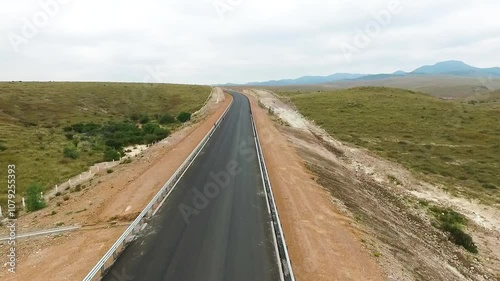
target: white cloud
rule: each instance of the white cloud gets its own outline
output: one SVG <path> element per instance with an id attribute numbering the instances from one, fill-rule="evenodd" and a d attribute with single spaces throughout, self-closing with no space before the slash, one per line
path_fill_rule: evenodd
<path id="1" fill-rule="evenodd" d="M 25 0 L 21 1 L 2 1 L 0 7 L 0 80 L 87 80 L 141 81 L 147 73 L 146 68 L 158 66 L 169 75 L 161 82 L 205 83 L 241 82 L 287 78 L 305 75 L 323 75 L 339 72 L 373 73 L 394 71 L 399 69 L 410 70 L 421 65 L 449 59 L 459 59 L 471 64 L 483 67 L 500 65 L 500 58 L 496 53 L 500 46 L 500 22 L 496 20 L 500 5 L 499 1 L 431 0 L 414 1 L 400 0 L 403 10 L 392 18 L 390 24 L 350 61 L 346 61 L 339 44 L 353 39 L 357 28 L 362 29 L 373 19 L 373 14 L 387 8 L 391 0 L 359 1 L 337 0 L 312 0 L 308 1 L 286 0 L 154 0 L 134 1 L 130 0 L 86 1 L 67 0 L 59 8 L 26 44 L 19 44 L 19 52 L 15 52 L 9 41 L 9 34 L 22 34 L 24 17 L 31 22 L 36 14 L 44 11 L 39 4 L 57 0 Z M 220 17 L 213 3 L 226 4 L 224 19 Z"/>

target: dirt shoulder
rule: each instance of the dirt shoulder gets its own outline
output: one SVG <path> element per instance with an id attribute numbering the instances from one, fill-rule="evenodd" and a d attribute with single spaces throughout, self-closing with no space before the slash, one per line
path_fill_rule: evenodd
<path id="1" fill-rule="evenodd" d="M 81 225 L 81 230 L 60 234 L 28 239 L 18 239 L 17 244 L 17 270 L 15 274 L 8 273 L 5 265 L 0 273 L 0 280 L 81 280 L 90 270 L 123 232 L 131 221 L 135 218 L 203 138 L 230 103 L 231 97 L 216 88 L 206 106 L 194 115 L 194 122 L 171 135 L 165 140 L 155 145 L 138 155 L 131 163 L 118 165 L 108 174 L 104 174 L 81 186 L 81 190 L 70 193 L 64 198 L 60 196 L 51 200 L 46 208 L 40 211 L 22 216 L 17 221 L 18 233 L 25 233 L 60 226 Z M 7 252 L 7 243 L 0 243 L 0 252 Z"/>
<path id="2" fill-rule="evenodd" d="M 352 224 L 352 220 L 336 210 L 327 191 L 314 181 L 314 177 L 305 167 L 303 161 L 297 153 L 296 149 L 289 144 L 286 138 L 275 126 L 265 110 L 259 107 L 256 99 L 249 95 L 255 120 L 261 139 L 263 151 L 269 171 L 270 177 L 292 262 L 292 266 L 297 280 L 386 280 L 385 276 L 372 255 L 362 245 L 358 229 Z"/>
<path id="3" fill-rule="evenodd" d="M 339 142 L 298 113 L 291 105 L 283 102 L 270 92 L 248 89 L 247 94 L 258 98 L 267 115 L 275 121 L 275 127 L 286 141 L 282 146 L 266 154 L 266 162 L 273 154 L 290 154 L 282 152 L 285 146 L 292 147 L 300 162 L 306 167 L 321 194 L 330 202 L 330 207 L 342 214 L 334 219 L 347 225 L 375 259 L 389 280 L 500 280 L 500 239 L 498 210 L 490 206 L 486 206 L 461 198 L 451 196 L 435 185 L 418 179 L 400 165 L 378 157 L 367 150 Z M 432 219 L 427 210 L 427 203 L 445 208 L 450 207 L 465 215 L 470 220 L 466 230 L 472 236 L 479 250 L 479 254 L 472 254 L 451 242 L 446 234 L 432 225 Z M 286 161 L 280 166 L 275 166 L 279 171 L 274 176 L 284 183 L 298 171 L 290 172 Z M 296 181 L 275 189 L 277 193 L 284 189 L 298 189 L 302 182 Z M 321 257 L 332 266 L 337 268 L 337 260 L 334 255 Z M 285 223 L 285 234 L 296 232 L 298 228 L 305 228 L 307 221 L 288 231 Z M 318 229 L 328 232 L 324 235 L 337 235 L 322 225 Z M 324 218 L 324 211 L 316 211 L 319 217 Z M 284 204 L 289 201 L 289 195 L 285 194 Z M 309 178 L 302 177 L 303 182 L 309 182 Z M 310 257 L 304 252 L 300 252 L 303 257 Z M 331 278 L 335 280 L 346 280 L 342 278 Z M 299 212 L 298 207 L 291 211 Z M 290 155 L 279 155 L 283 158 Z M 268 146 L 276 147 L 275 143 Z M 309 197 L 310 191 L 304 198 Z M 281 196 L 277 196 L 278 203 Z"/>

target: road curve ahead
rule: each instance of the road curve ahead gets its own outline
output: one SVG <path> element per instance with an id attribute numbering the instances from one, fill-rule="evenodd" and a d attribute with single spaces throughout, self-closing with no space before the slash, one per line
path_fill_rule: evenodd
<path id="1" fill-rule="evenodd" d="M 107 281 L 130 281 L 134 280 L 149 281 L 260 281 L 279 280 L 278 263 L 257 156 L 252 129 L 249 100 L 244 96 L 232 91 L 233 104 L 217 130 L 199 155 L 180 180 L 175 188 L 154 218 L 150 220 L 140 237 L 131 243 L 120 256 L 103 279 Z"/>

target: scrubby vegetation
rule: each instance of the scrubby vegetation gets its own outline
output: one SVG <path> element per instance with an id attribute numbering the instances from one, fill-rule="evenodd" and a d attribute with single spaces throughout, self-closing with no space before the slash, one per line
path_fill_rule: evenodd
<path id="1" fill-rule="evenodd" d="M 159 117 L 159 123 L 163 125 L 175 123 L 176 121 L 176 119 L 172 116 L 169 114 L 165 114 Z"/>
<path id="2" fill-rule="evenodd" d="M 182 112 L 177 116 L 177 120 L 178 120 L 183 123 L 184 123 L 190 120 L 191 118 L 191 113 L 187 112 Z"/>
<path id="3" fill-rule="evenodd" d="M 42 186 L 39 184 L 35 183 L 28 186 L 26 190 L 26 208 L 28 212 L 31 212 L 39 210 L 44 208 L 46 205 L 45 201 L 41 193 L 43 190 Z"/>
<path id="4" fill-rule="evenodd" d="M 122 156 L 124 147 L 139 144 L 150 144 L 165 138 L 170 134 L 169 130 L 155 123 L 149 122 L 150 118 L 147 117 L 148 122 L 140 125 L 129 121 L 117 122 L 109 122 L 104 124 L 86 123 L 79 123 L 63 128 L 64 132 L 72 136 L 73 144 L 75 140 L 83 140 L 77 142 L 81 147 L 89 146 L 92 150 L 103 154 L 103 161 L 117 160 Z M 79 158 L 77 148 L 70 144 L 64 150 L 64 156 L 73 159 Z"/>
<path id="5" fill-rule="evenodd" d="M 17 189 L 19 193 L 25 192 L 28 185 L 33 182 L 38 182 L 44 189 L 49 188 L 87 170 L 89 166 L 101 161 L 120 158 L 121 148 L 131 143 L 144 143 L 159 139 L 177 128 L 181 123 L 167 116 L 176 116 L 182 112 L 195 112 L 201 108 L 211 92 L 211 88 L 204 86 L 126 83 L 35 83 L 9 82 L 0 84 L 0 167 L 15 163 L 22 175 L 17 181 Z M 5 206 L 6 186 L 0 186 L 0 205 Z M 6 178 L 6 169 L 0 169 L 0 178 Z"/>
<path id="6" fill-rule="evenodd" d="M 63 151 L 64 157 L 73 159 L 77 159 L 79 157 L 79 153 L 76 147 L 71 144 L 67 146 L 66 146 Z"/>
<path id="7" fill-rule="evenodd" d="M 449 208 L 442 208 L 435 206 L 428 208 L 435 218 L 435 222 L 433 223 L 436 227 L 441 229 L 449 234 L 449 239 L 454 243 L 465 248 L 468 251 L 472 253 L 478 253 L 477 247 L 474 243 L 472 237 L 468 234 L 464 232 L 464 228 L 468 222 L 466 218 L 462 215 Z"/>
<path id="8" fill-rule="evenodd" d="M 293 102 L 304 115 L 315 122 L 337 139 L 368 148 L 381 156 L 400 162 L 420 176 L 443 184 L 450 192 L 480 199 L 485 203 L 500 203 L 500 177 L 498 172 L 500 168 L 500 115 L 497 108 L 493 106 L 494 102 L 473 105 L 463 101 L 443 100 L 428 95 L 406 90 L 377 87 L 368 87 L 328 92 L 284 92 L 280 94 Z"/>

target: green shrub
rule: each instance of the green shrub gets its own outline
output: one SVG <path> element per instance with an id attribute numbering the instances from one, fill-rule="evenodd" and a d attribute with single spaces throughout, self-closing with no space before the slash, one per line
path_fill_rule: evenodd
<path id="1" fill-rule="evenodd" d="M 0 145 L 0 152 L 7 150 L 7 147 L 5 145 L 1 144 Z"/>
<path id="2" fill-rule="evenodd" d="M 191 113 L 187 112 L 182 112 L 177 116 L 177 120 L 178 120 L 183 123 L 184 123 L 190 120 L 191 118 Z"/>
<path id="3" fill-rule="evenodd" d="M 150 120 L 149 116 L 145 115 L 143 116 L 139 119 L 139 123 L 141 124 L 145 124 L 149 122 Z"/>
<path id="4" fill-rule="evenodd" d="M 118 160 L 120 159 L 121 155 L 115 148 L 110 147 L 106 147 L 104 153 L 104 158 L 103 156 L 104 161 L 109 162 L 109 161 Z"/>
<path id="5" fill-rule="evenodd" d="M 78 123 L 71 126 L 71 130 L 77 133 L 84 134 L 92 134 L 99 130 L 101 127 L 101 125 L 94 123 Z M 67 130 L 67 126 L 64 130 L 66 131 Z"/>
<path id="6" fill-rule="evenodd" d="M 77 159 L 79 157 L 79 153 L 75 146 L 66 146 L 63 151 L 64 157 L 72 159 Z"/>
<path id="7" fill-rule="evenodd" d="M 123 147 L 124 145 L 124 141 L 120 139 L 107 139 L 105 143 L 106 146 L 111 147 L 115 149 L 119 149 Z"/>
<path id="8" fill-rule="evenodd" d="M 466 233 L 458 226 L 453 224 L 445 223 L 441 225 L 441 228 L 450 234 L 450 240 L 454 243 L 463 247 L 468 251 L 472 253 L 478 253 L 478 251 L 477 247 L 474 243 L 472 237 Z"/>
<path id="9" fill-rule="evenodd" d="M 29 185 L 26 190 L 26 207 L 28 212 L 31 212 L 39 210 L 44 208 L 46 205 L 45 201 L 41 193 L 44 189 L 38 184 L 34 183 L 34 184 Z"/>
<path id="10" fill-rule="evenodd" d="M 487 189 L 497 189 L 497 186 L 493 185 L 495 184 L 487 183 L 483 183 L 482 186 L 483 187 Z"/>
<path id="11" fill-rule="evenodd" d="M 423 199 L 420 199 L 418 203 L 422 206 L 425 207 L 427 207 L 429 204 L 429 202 Z"/>
<path id="12" fill-rule="evenodd" d="M 137 122 L 140 118 L 139 114 L 135 113 L 131 115 L 130 118 L 131 120 Z"/>
<path id="13" fill-rule="evenodd" d="M 110 174 L 114 172 L 114 170 L 112 169 L 107 169 L 107 173 Z"/>
<path id="14" fill-rule="evenodd" d="M 163 139 L 167 137 L 172 133 L 169 130 L 161 128 L 156 128 L 158 129 L 155 129 L 154 134 L 158 137 L 158 141 L 159 140 Z"/>
<path id="15" fill-rule="evenodd" d="M 144 133 L 149 134 L 153 134 L 155 130 L 158 126 L 158 125 L 150 123 L 146 124 L 142 126 L 142 131 L 143 129 Z"/>
<path id="16" fill-rule="evenodd" d="M 166 115 L 162 115 L 159 119 L 159 123 L 163 125 L 168 124 L 175 123 L 176 121 L 176 119 L 172 116 L 168 114 L 164 114 Z"/>
<path id="17" fill-rule="evenodd" d="M 144 138 L 144 143 L 146 144 L 150 144 L 156 141 L 157 140 L 157 136 L 153 134 L 147 134 Z"/>
<path id="18" fill-rule="evenodd" d="M 464 247 L 468 251 L 472 253 L 478 253 L 478 249 L 474 243 L 472 238 L 469 234 L 465 233 L 462 229 L 468 222 L 466 218 L 462 215 L 449 208 L 444 209 L 436 206 L 432 206 L 429 210 L 431 211 L 438 221 L 435 226 L 441 229 L 449 234 L 449 238 L 454 244 Z"/>
<path id="19" fill-rule="evenodd" d="M 459 225 L 463 225 L 467 223 L 467 219 L 462 215 L 449 208 L 441 208 L 436 206 L 432 206 L 430 210 L 438 220 L 444 224 Z"/>

